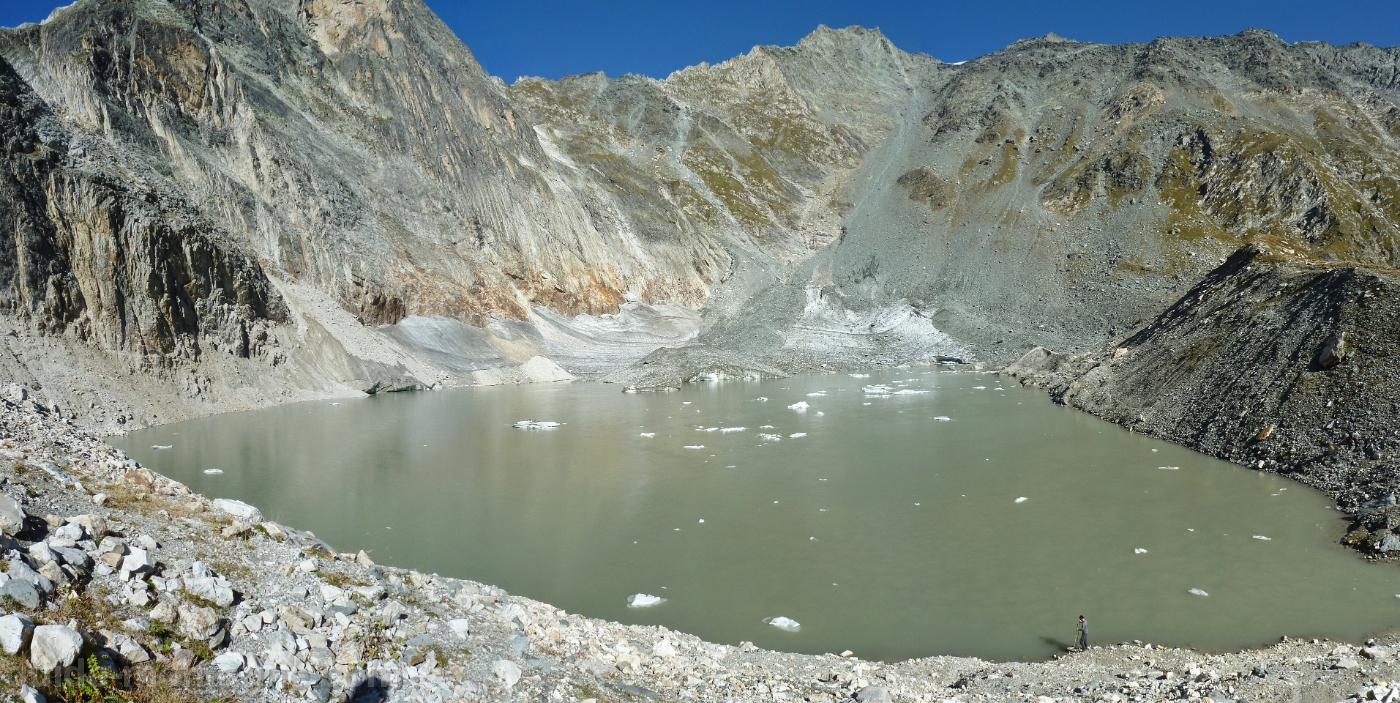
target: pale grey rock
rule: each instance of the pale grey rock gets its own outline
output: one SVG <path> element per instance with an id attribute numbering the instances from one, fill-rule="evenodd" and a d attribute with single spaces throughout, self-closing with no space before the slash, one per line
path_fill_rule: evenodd
<path id="1" fill-rule="evenodd" d="M 33 621 L 23 614 L 19 613 L 13 613 L 0 618 L 0 650 L 9 655 L 17 655 L 22 653 L 29 644 L 35 625 Z"/>
<path id="2" fill-rule="evenodd" d="M 76 542 L 84 538 L 84 531 L 82 526 L 72 521 L 61 526 L 56 530 L 55 535 L 58 539 L 64 539 Z"/>
<path id="3" fill-rule="evenodd" d="M 120 576 L 123 581 L 129 580 L 133 574 L 142 575 L 151 572 L 155 565 L 154 561 L 146 550 L 138 548 L 130 548 L 121 563 Z"/>
<path id="4" fill-rule="evenodd" d="M 883 686 L 870 686 L 863 689 L 856 694 L 855 698 L 862 703 L 890 703 L 892 700 L 888 688 Z"/>
<path id="5" fill-rule="evenodd" d="M 32 610 L 40 606 L 40 592 L 31 581 L 13 578 L 0 585 L 0 597 L 6 596 L 12 598 L 26 608 Z"/>
<path id="6" fill-rule="evenodd" d="M 0 492 L 0 533 L 7 535 L 14 535 L 22 531 L 25 514 L 15 499 Z"/>
<path id="7" fill-rule="evenodd" d="M 449 628 L 459 639 L 466 639 L 470 632 L 470 622 L 465 618 L 455 618 L 448 621 Z"/>
<path id="8" fill-rule="evenodd" d="M 247 523 L 262 523 L 262 516 L 259 510 L 255 507 L 241 501 L 220 498 L 211 502 L 212 507 Z"/>
<path id="9" fill-rule="evenodd" d="M 1341 657 L 1333 664 L 1332 668 L 1346 670 L 1359 668 L 1359 664 L 1356 659 L 1349 657 Z"/>
<path id="10" fill-rule="evenodd" d="M 220 620 L 217 613 L 211 608 L 199 606 L 182 605 L 178 608 L 179 618 L 179 628 L 181 632 L 195 639 L 206 640 L 214 636 L 220 629 Z"/>
<path id="11" fill-rule="evenodd" d="M 157 541 L 149 535 L 145 534 L 141 534 L 136 541 L 141 547 L 149 551 L 155 551 L 159 546 Z"/>
<path id="12" fill-rule="evenodd" d="M 491 673 L 507 690 L 511 689 L 519 680 L 523 672 L 518 665 L 511 661 L 507 660 L 496 660 L 491 667 Z"/>
<path id="13" fill-rule="evenodd" d="M 75 661 L 83 645 L 83 638 L 79 633 L 65 626 L 57 625 L 42 625 L 34 628 L 30 646 L 29 661 L 34 668 L 42 672 L 50 672 L 60 667 L 68 667 Z"/>
<path id="14" fill-rule="evenodd" d="M 213 603 L 221 607 L 228 607 L 234 602 L 234 592 L 230 586 L 212 577 L 194 578 L 185 579 L 183 583 L 183 591 Z"/>
<path id="15" fill-rule="evenodd" d="M 150 614 L 150 619 L 169 625 L 173 624 L 179 619 L 180 613 L 175 603 L 170 600 L 161 600 L 152 610 Z"/>
<path id="16" fill-rule="evenodd" d="M 223 673 L 228 674 L 233 674 L 243 669 L 246 662 L 244 656 L 237 652 L 226 652 L 214 658 L 212 663 L 216 667 Z"/>
<path id="17" fill-rule="evenodd" d="M 53 584 L 49 579 L 33 569 L 19 559 L 11 559 L 8 564 L 7 573 L 11 580 L 19 580 L 26 581 L 45 594 L 53 592 Z"/>
<path id="18" fill-rule="evenodd" d="M 117 653 L 126 663 L 135 664 L 150 661 L 151 657 L 149 651 L 134 638 L 124 633 L 102 630 L 101 634 L 106 647 Z"/>
<path id="19" fill-rule="evenodd" d="M 21 685 L 20 692 L 20 703 L 46 703 L 46 697 L 35 689 L 27 685 Z"/>
<path id="20" fill-rule="evenodd" d="M 58 558 L 48 545 L 38 541 L 29 547 L 28 552 L 29 556 L 41 564 L 54 561 Z"/>
<path id="21" fill-rule="evenodd" d="M 75 547 L 51 547 L 51 551 L 60 559 L 65 563 L 73 567 L 84 571 L 88 571 L 92 569 L 94 563 L 90 556 L 84 551 Z"/>

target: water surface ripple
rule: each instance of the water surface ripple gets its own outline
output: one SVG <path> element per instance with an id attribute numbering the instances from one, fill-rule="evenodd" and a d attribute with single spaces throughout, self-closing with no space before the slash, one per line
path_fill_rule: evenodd
<path id="1" fill-rule="evenodd" d="M 1072 639 L 1076 615 L 1087 615 L 1096 642 L 1128 640 L 1226 650 L 1275 641 L 1280 635 L 1358 638 L 1400 623 L 1400 568 L 1367 563 L 1335 544 L 1346 527 L 1325 496 L 1279 476 L 1258 473 L 1131 433 L 991 376 L 912 369 L 774 380 L 693 385 L 674 393 L 623 395 L 616 386 L 586 383 L 498 387 L 299 404 L 162 426 L 109 440 L 143 463 L 211 497 L 233 497 L 259 506 L 267 517 L 312 530 L 342 551 L 367 550 L 379 562 L 481 581 L 582 614 L 630 623 L 660 624 L 720 642 L 815 653 L 851 649 L 867 659 L 954 654 L 1000 659 L 1044 658 Z M 627 598 L 641 592 L 666 599 L 650 608 L 628 608 Z M 514 429 L 523 418 L 564 423 L 555 429 Z M 792 632 L 764 623 L 779 615 L 801 624 Z"/>

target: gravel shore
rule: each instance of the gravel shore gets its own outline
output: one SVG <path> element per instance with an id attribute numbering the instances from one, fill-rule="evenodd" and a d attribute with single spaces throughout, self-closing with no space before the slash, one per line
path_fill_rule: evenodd
<path id="1" fill-rule="evenodd" d="M 5 533 L 4 617 L 0 617 L 0 688 L 10 700 L 94 700 L 76 696 L 84 684 L 122 700 L 357 701 L 528 701 L 559 702 L 673 700 L 760 701 L 1205 701 L 1331 701 L 1400 698 L 1396 636 L 1382 636 L 1365 646 L 1317 640 L 1287 640 L 1266 649 L 1216 655 L 1137 642 L 1097 645 L 1044 662 L 997 662 L 941 656 L 897 662 L 866 662 L 856 654 L 799 655 L 703 641 L 683 633 L 592 619 L 469 581 L 374 565 L 363 552 L 337 552 L 309 532 L 262 520 L 254 506 L 207 498 L 148 470 L 98 439 L 11 392 L 0 404 L 0 527 Z M 46 672 L 62 669 L 68 680 Z"/>

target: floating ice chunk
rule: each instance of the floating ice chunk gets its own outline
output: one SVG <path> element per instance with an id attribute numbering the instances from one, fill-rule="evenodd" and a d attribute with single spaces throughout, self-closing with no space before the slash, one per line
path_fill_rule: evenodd
<path id="1" fill-rule="evenodd" d="M 977 390 L 984 390 L 987 388 L 984 386 L 974 386 L 976 387 L 972 387 L 972 389 Z"/>
<path id="2" fill-rule="evenodd" d="M 652 438 L 656 435 L 655 434 L 654 432 L 649 432 L 645 433 L 640 433 L 640 436 L 646 438 Z"/>
<path id="3" fill-rule="evenodd" d="M 766 397 L 759 397 L 755 399 L 755 402 L 768 402 L 769 399 Z"/>
<path id="4" fill-rule="evenodd" d="M 932 420 L 946 422 L 951 420 L 951 418 L 947 416 L 935 416 Z"/>
<path id="5" fill-rule="evenodd" d="M 852 378 L 868 378 L 870 374 L 862 374 L 852 373 L 847 375 Z"/>
<path id="6" fill-rule="evenodd" d="M 1018 504 L 1026 501 L 1029 499 L 1026 497 L 1018 497 L 1014 502 Z"/>
<path id="7" fill-rule="evenodd" d="M 1253 538 L 1257 540 L 1271 541 L 1271 538 L 1266 536 L 1260 535 L 1253 535 Z"/>
<path id="8" fill-rule="evenodd" d="M 328 404 L 331 406 L 339 406 L 343 403 L 337 402 L 332 402 Z"/>
<path id="9" fill-rule="evenodd" d="M 869 406 L 873 404 L 870 402 L 863 402 L 862 404 L 865 406 Z"/>
<path id="10" fill-rule="evenodd" d="M 807 433 L 803 432 L 796 433 L 789 434 L 789 438 L 801 438 L 807 436 Z"/>
<path id="11" fill-rule="evenodd" d="M 763 425 L 759 427 L 761 428 L 759 429 L 772 429 L 775 427 L 771 425 Z"/>
<path id="12" fill-rule="evenodd" d="M 211 468 L 203 471 L 204 474 L 209 475 L 218 475 L 224 473 L 222 469 L 215 468 Z"/>
<path id="13" fill-rule="evenodd" d="M 1163 470 L 1179 470 L 1179 467 L 1175 466 L 1159 466 L 1158 469 Z"/>
<path id="14" fill-rule="evenodd" d="M 779 441 L 782 437 L 778 434 L 764 433 L 759 433 L 759 438 L 765 441 Z"/>
<path id="15" fill-rule="evenodd" d="M 1147 553 L 1148 550 L 1147 550 L 1143 548 L 1134 548 L 1134 553 L 1136 554 L 1140 554 Z"/>
<path id="16" fill-rule="evenodd" d="M 706 520 L 702 518 L 698 520 L 698 523 L 703 524 L 705 521 Z"/>
<path id="17" fill-rule="evenodd" d="M 549 421 L 524 420 L 514 423 L 513 427 L 520 429 L 531 430 L 545 430 L 557 428 L 563 423 Z"/>
<path id="18" fill-rule="evenodd" d="M 746 427 L 727 427 L 720 430 L 723 433 L 741 432 L 746 430 Z"/>
<path id="19" fill-rule="evenodd" d="M 683 400 L 682 405 L 689 405 L 693 403 L 690 401 L 684 401 Z"/>
<path id="20" fill-rule="evenodd" d="M 796 411 L 803 412 L 807 410 L 809 406 L 807 402 L 803 401 L 799 401 L 799 402 L 789 405 L 788 408 Z"/>
<path id="21" fill-rule="evenodd" d="M 1209 594 L 1203 590 L 1198 588 L 1191 588 L 1188 592 L 1194 595 L 1203 596 L 1208 596 Z"/>
<path id="22" fill-rule="evenodd" d="M 822 411 L 818 411 L 814 414 L 816 414 L 816 416 L 824 416 L 824 412 Z"/>
<path id="23" fill-rule="evenodd" d="M 1155 453 L 1159 450 L 1155 448 L 1153 448 L 1152 447 L 1151 452 Z"/>
<path id="24" fill-rule="evenodd" d="M 892 395 L 904 395 L 921 394 L 925 394 L 929 392 L 928 390 L 916 389 L 900 389 L 902 390 L 895 391 Z"/>
<path id="25" fill-rule="evenodd" d="M 719 430 L 721 428 L 715 427 L 711 427 L 707 428 L 703 428 L 703 431 L 707 432 L 711 432 Z"/>
<path id="26" fill-rule="evenodd" d="M 627 597 L 628 607 L 635 608 L 651 607 L 659 604 L 665 601 L 665 599 L 657 596 L 639 593 Z"/>
<path id="27" fill-rule="evenodd" d="M 682 448 L 687 449 L 703 449 L 706 447 L 703 445 L 686 445 Z"/>
<path id="28" fill-rule="evenodd" d="M 790 632 L 796 632 L 800 630 L 800 624 L 796 621 L 784 616 L 776 616 L 778 617 L 765 618 L 764 622 L 780 629 Z"/>
<path id="29" fill-rule="evenodd" d="M 827 393 L 824 391 L 819 391 L 806 394 L 809 397 L 824 397 Z"/>
<path id="30" fill-rule="evenodd" d="M 891 392 L 894 390 L 891 386 L 883 385 L 868 385 L 863 387 L 862 386 L 862 391 L 867 394 L 886 394 Z"/>

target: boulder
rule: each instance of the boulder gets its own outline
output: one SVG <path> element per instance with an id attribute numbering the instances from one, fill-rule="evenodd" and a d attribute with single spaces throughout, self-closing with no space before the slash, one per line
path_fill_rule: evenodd
<path id="1" fill-rule="evenodd" d="M 449 621 L 448 625 L 452 632 L 462 639 L 465 639 L 469 634 L 470 630 L 469 621 L 465 618 L 457 618 Z"/>
<path id="2" fill-rule="evenodd" d="M 1350 346 L 1347 341 L 1347 333 L 1344 331 L 1338 334 L 1328 337 L 1318 351 L 1316 359 L 1317 365 L 1323 369 L 1330 369 L 1336 366 L 1346 358 L 1350 351 Z"/>
<path id="3" fill-rule="evenodd" d="M 154 564 L 146 549 L 134 548 L 129 548 L 129 553 L 122 559 L 120 576 L 123 581 L 129 580 L 132 574 L 138 575 L 148 573 L 153 570 Z"/>
<path id="4" fill-rule="evenodd" d="M 159 603 L 152 610 L 150 614 L 151 619 L 168 625 L 173 624 L 179 619 L 179 613 L 175 605 L 171 602 L 167 600 Z"/>
<path id="5" fill-rule="evenodd" d="M 7 572 L 11 580 L 27 581 L 40 591 L 46 594 L 51 593 L 54 587 L 50 580 L 31 568 L 20 559 L 13 559 L 9 562 Z"/>
<path id="6" fill-rule="evenodd" d="M 51 672 L 58 668 L 72 666 L 83 646 L 83 638 L 79 633 L 65 626 L 57 625 L 43 625 L 34 628 L 30 646 L 30 663 L 37 670 L 43 672 Z"/>
<path id="7" fill-rule="evenodd" d="M 512 688 L 520 679 L 522 671 L 518 665 L 508 660 L 496 660 L 491 667 L 491 674 L 507 689 Z"/>
<path id="8" fill-rule="evenodd" d="M 10 597 L 27 609 L 32 610 L 40 606 L 40 594 L 34 584 L 26 580 L 13 578 L 0 585 L 0 597 Z"/>
<path id="9" fill-rule="evenodd" d="M 892 700 L 888 688 L 881 686 L 868 686 L 855 695 L 855 699 L 861 703 L 888 703 Z"/>
<path id="10" fill-rule="evenodd" d="M 201 640 L 208 640 L 218 632 L 220 622 L 217 614 L 212 608 L 193 606 L 180 606 L 178 610 L 180 631 L 193 638 Z"/>
<path id="11" fill-rule="evenodd" d="M 1334 669 L 1340 669 L 1344 670 L 1355 669 L 1359 667 L 1359 664 L 1356 659 L 1349 657 L 1342 657 L 1331 667 Z"/>
<path id="12" fill-rule="evenodd" d="M 0 650 L 9 655 L 18 655 L 29 646 L 35 625 L 28 617 L 22 614 L 16 613 L 0 617 Z"/>
<path id="13" fill-rule="evenodd" d="M 68 523 L 80 526 L 89 538 L 95 541 L 100 541 L 107 535 L 107 524 L 105 518 L 96 514 L 87 514 L 68 518 Z"/>
<path id="14" fill-rule="evenodd" d="M 51 549 L 63 562 L 77 569 L 81 569 L 85 571 L 90 571 L 93 566 L 93 561 L 83 550 L 73 547 L 56 547 Z"/>
<path id="15" fill-rule="evenodd" d="M 221 607 L 229 607 L 234 601 L 234 593 L 230 586 L 212 577 L 184 579 L 183 588 L 186 593 L 203 599 Z"/>
<path id="16" fill-rule="evenodd" d="M 83 527 L 73 522 L 69 522 L 56 529 L 54 536 L 59 539 L 68 540 L 74 542 L 81 541 L 84 537 L 84 532 Z"/>
<path id="17" fill-rule="evenodd" d="M 263 521 L 260 511 L 255 507 L 237 500 L 220 498 L 211 502 L 212 507 L 246 523 L 259 523 Z"/>
<path id="18" fill-rule="evenodd" d="M 134 638 L 126 634 L 107 630 L 103 630 L 98 633 L 102 636 L 105 646 L 112 650 L 130 665 L 150 661 L 151 657 L 149 651 Z"/>
<path id="19" fill-rule="evenodd" d="M 227 652 L 214 658 L 212 663 L 222 672 L 226 674 L 232 674 L 236 673 L 242 669 L 246 662 L 242 654 L 235 652 Z"/>
<path id="20" fill-rule="evenodd" d="M 23 530 L 25 514 L 15 499 L 0 492 L 0 533 L 7 535 L 14 535 Z"/>

